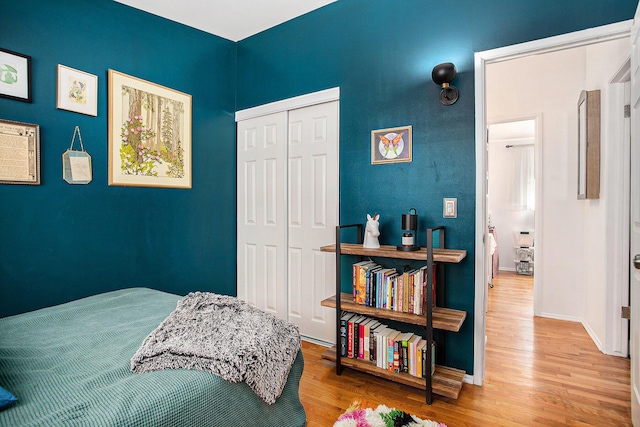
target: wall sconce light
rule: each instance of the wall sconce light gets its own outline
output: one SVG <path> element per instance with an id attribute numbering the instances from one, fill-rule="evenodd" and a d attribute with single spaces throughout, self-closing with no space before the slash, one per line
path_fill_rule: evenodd
<path id="1" fill-rule="evenodd" d="M 441 103 L 445 105 L 452 105 L 458 100 L 459 94 L 458 90 L 450 84 L 456 76 L 457 72 L 454 63 L 442 63 L 435 66 L 432 71 L 432 79 L 434 82 L 442 87 L 440 98 Z"/>

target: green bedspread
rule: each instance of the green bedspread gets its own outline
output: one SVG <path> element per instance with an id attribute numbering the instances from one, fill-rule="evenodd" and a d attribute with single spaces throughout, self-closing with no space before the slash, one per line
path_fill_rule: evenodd
<path id="1" fill-rule="evenodd" d="M 274 405 L 265 404 L 245 383 L 229 383 L 210 373 L 191 370 L 165 370 L 139 374 L 130 373 L 130 360 L 146 336 L 173 311 L 180 296 L 144 288 L 133 288 L 111 292 L 32 312 L 0 319 L 0 385 L 19 398 L 16 405 L 0 412 L 0 426 L 195 426 L 199 427 L 214 426 L 305 426 L 306 414 L 297 394 L 303 367 L 303 357 L 300 351 L 291 370 L 283 393 Z"/>

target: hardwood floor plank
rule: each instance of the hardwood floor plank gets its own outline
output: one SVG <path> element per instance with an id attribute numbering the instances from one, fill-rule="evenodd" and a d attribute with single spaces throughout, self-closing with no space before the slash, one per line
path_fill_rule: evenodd
<path id="1" fill-rule="evenodd" d="M 300 387 L 301 399 L 307 412 L 308 426 L 332 426 L 335 421 L 349 406 L 354 399 L 361 399 L 372 404 L 383 404 L 407 411 L 424 419 L 432 419 L 446 424 L 450 427 L 472 427 L 488 425 L 507 426 L 631 426 L 630 399 L 630 367 L 628 359 L 601 354 L 580 323 L 533 317 L 533 281 L 531 276 L 523 276 L 501 271 L 489 292 L 487 304 L 487 336 L 485 381 L 482 387 L 464 384 L 457 400 L 435 396 L 432 406 L 426 405 L 424 394 L 417 389 L 346 368 L 340 376 L 335 375 L 335 364 L 320 357 L 327 348 L 304 341 L 302 347 L 305 358 L 305 368 Z"/>

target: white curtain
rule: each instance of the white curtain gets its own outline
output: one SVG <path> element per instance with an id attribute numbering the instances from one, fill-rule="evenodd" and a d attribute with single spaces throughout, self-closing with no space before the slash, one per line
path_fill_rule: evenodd
<path id="1" fill-rule="evenodd" d="M 509 165 L 510 171 L 510 176 L 509 205 L 512 210 L 535 210 L 535 186 L 534 163 L 534 147 L 531 143 L 526 145 L 514 145 L 509 149 L 511 152 Z"/>

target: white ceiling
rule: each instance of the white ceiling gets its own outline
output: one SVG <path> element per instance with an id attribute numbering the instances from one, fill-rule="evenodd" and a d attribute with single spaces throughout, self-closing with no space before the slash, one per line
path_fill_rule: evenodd
<path id="1" fill-rule="evenodd" d="M 120 3 L 154 14 L 224 38 L 233 41 L 238 41 L 299 16 L 338 0 L 170 0 L 114 0 Z"/>

